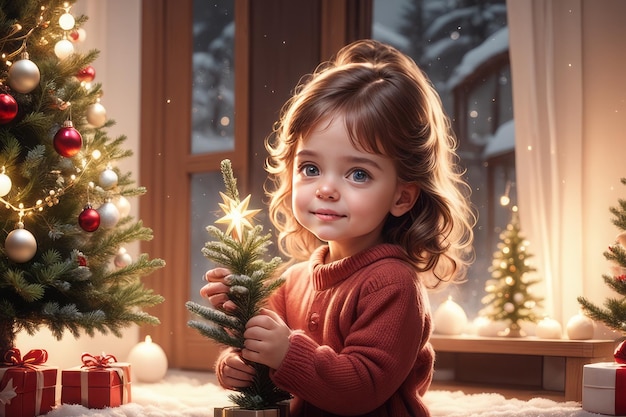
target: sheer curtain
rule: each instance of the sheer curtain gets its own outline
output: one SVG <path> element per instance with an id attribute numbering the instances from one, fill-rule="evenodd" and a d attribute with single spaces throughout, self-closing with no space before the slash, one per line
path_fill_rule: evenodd
<path id="1" fill-rule="evenodd" d="M 624 37 L 619 28 L 626 9 L 621 0 L 508 0 L 511 66 L 513 83 L 518 197 L 522 230 L 530 242 L 529 251 L 533 254 L 540 278 L 544 281 L 545 313 L 564 323 L 580 309 L 576 298 L 580 295 L 589 296 L 600 305 L 607 295 L 601 275 L 608 270 L 602 254 L 618 232 L 611 223 L 608 207 L 617 205 L 617 199 L 626 197 L 624 187 L 619 184 L 619 178 L 626 176 L 623 160 L 626 155 L 626 141 L 622 136 L 624 115 L 626 111 L 626 84 L 624 80 Z"/>
<path id="2" fill-rule="evenodd" d="M 583 186 L 582 153 L 583 148 L 582 9 L 581 0 L 554 1 L 550 0 L 507 0 L 510 35 L 510 52 L 513 86 L 516 147 L 517 188 L 522 231 L 530 242 L 529 250 L 534 256 L 533 261 L 544 284 L 545 297 L 544 312 L 563 323 L 578 309 L 576 297 L 583 293 L 582 190 Z"/>

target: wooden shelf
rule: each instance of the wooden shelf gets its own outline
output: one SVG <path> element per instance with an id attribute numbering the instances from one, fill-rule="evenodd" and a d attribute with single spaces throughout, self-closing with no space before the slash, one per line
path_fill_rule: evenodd
<path id="1" fill-rule="evenodd" d="M 534 337 L 517 338 L 472 336 L 468 335 L 454 336 L 432 335 L 431 343 L 437 355 L 436 370 L 442 365 L 452 372 L 453 379 L 446 381 L 434 381 L 433 389 L 457 389 L 462 386 L 463 391 L 482 392 L 486 390 L 501 393 L 508 397 L 528 398 L 539 395 L 555 399 L 581 401 L 583 368 L 585 364 L 606 361 L 612 362 L 616 342 L 609 340 L 593 340 L 541 339 Z M 555 364 L 561 364 L 563 376 L 561 383 L 562 389 L 556 391 L 545 382 L 550 379 Z"/>

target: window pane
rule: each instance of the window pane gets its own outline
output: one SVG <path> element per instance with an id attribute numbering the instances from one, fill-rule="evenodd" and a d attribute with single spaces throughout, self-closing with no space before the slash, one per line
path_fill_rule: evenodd
<path id="1" fill-rule="evenodd" d="M 206 226 L 214 223 L 220 216 L 218 205 L 221 201 L 219 193 L 224 187 L 221 171 L 207 173 L 195 174 L 191 175 L 191 212 L 189 228 L 190 232 L 190 251 L 191 281 L 189 299 L 198 303 L 206 304 L 206 300 L 202 299 L 199 294 L 199 290 L 206 282 L 202 279 L 206 271 L 214 267 L 213 263 L 204 257 L 201 251 L 205 243 L 213 238 L 206 232 Z"/>
<path id="2" fill-rule="evenodd" d="M 472 201 L 479 211 L 478 224 L 475 229 L 475 244 L 476 260 L 468 271 L 467 282 L 460 287 L 452 285 L 449 290 L 431 294 L 434 308 L 450 294 L 466 311 L 471 319 L 482 308 L 481 299 L 484 294 L 485 280 L 490 277 L 489 268 L 493 251 L 498 240 L 498 232 L 506 226 L 508 219 L 503 219 L 502 208 L 494 207 L 505 192 L 506 185 L 514 183 L 514 157 L 490 161 L 488 152 L 495 146 L 492 142 L 511 130 L 498 128 L 513 118 L 510 73 L 509 67 L 495 65 L 486 71 L 485 60 L 508 50 L 507 36 L 501 36 L 507 25 L 505 0 L 484 1 L 480 0 L 451 1 L 447 0 L 374 0 L 373 38 L 391 44 L 411 56 L 426 73 L 440 95 L 446 111 L 455 123 L 457 119 L 465 125 L 458 126 L 459 154 L 467 173 L 466 177 L 473 190 Z M 454 109 L 460 109 L 460 114 L 454 115 Z M 466 80 L 474 80 L 470 83 L 459 85 Z"/>
<path id="3" fill-rule="evenodd" d="M 194 0 L 193 35 L 193 52 L 192 127 L 191 150 L 194 154 L 234 150 L 234 60 L 234 0 Z"/>
<path id="4" fill-rule="evenodd" d="M 494 131 L 495 116 L 493 109 L 496 95 L 495 83 L 497 74 L 494 74 L 486 79 L 470 92 L 467 99 L 467 110 L 466 120 L 468 121 L 467 132 L 467 137 L 473 144 L 485 146 L 490 136 Z"/>

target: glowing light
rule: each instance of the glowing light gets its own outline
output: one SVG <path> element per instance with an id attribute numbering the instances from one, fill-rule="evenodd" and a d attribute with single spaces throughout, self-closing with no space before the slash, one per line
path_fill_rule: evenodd
<path id="1" fill-rule="evenodd" d="M 222 198 L 225 203 L 218 203 L 225 215 L 214 223 L 227 224 L 226 234 L 230 234 L 236 240 L 241 240 L 243 236 L 243 232 L 244 228 L 251 228 L 252 230 L 253 226 L 250 219 L 262 210 L 248 210 L 248 206 L 251 196 L 249 195 L 242 201 L 239 203 L 228 196 L 220 192 Z"/>

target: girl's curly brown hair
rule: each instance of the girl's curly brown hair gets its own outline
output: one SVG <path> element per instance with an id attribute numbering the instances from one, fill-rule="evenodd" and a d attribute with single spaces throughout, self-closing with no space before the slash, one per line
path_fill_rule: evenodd
<path id="1" fill-rule="evenodd" d="M 280 118 L 266 142 L 269 155 L 266 168 L 274 185 L 268 192 L 270 199 L 270 217 L 279 232 L 279 248 L 295 260 L 306 260 L 321 242 L 297 222 L 292 214 L 292 184 L 294 153 L 299 140 L 305 141 L 314 129 L 337 115 L 343 117 L 353 145 L 366 151 L 387 156 L 394 161 L 400 181 L 419 185 L 420 196 L 412 209 L 401 217 L 388 216 L 383 233 L 386 242 L 397 244 L 405 249 L 407 258 L 419 272 L 430 271 L 437 279 L 429 285 L 434 288 L 443 282 L 463 280 L 470 258 L 475 218 L 469 203 L 470 189 L 462 177 L 456 152 L 457 143 L 438 95 L 427 78 L 412 59 L 390 46 L 373 40 L 361 40 L 345 47 L 331 60 L 320 65 L 313 74 L 303 78 L 294 95 L 283 107 Z"/>

